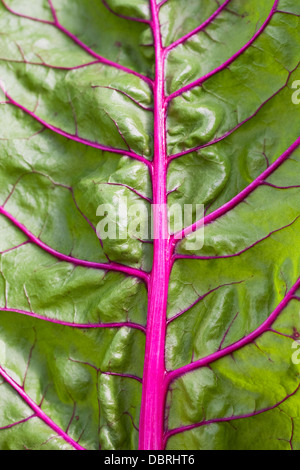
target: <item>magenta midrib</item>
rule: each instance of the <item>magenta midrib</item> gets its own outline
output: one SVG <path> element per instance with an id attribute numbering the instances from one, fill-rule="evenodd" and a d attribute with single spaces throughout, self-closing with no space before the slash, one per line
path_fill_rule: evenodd
<path id="1" fill-rule="evenodd" d="M 157 5 L 155 0 L 150 0 L 152 21 L 144 20 L 151 25 L 154 37 L 156 57 L 156 76 L 154 84 L 151 79 L 104 58 L 93 51 L 59 23 L 52 2 L 48 0 L 54 20 L 53 22 L 38 19 L 19 14 L 8 8 L 4 1 L 2 1 L 8 10 L 21 17 L 55 26 L 88 53 L 97 59 L 95 63 L 100 62 L 139 77 L 153 87 L 155 99 L 155 130 L 161 128 L 157 132 L 155 146 L 154 161 L 150 162 L 143 157 L 133 152 L 110 148 L 66 133 L 62 130 L 48 124 L 33 113 L 15 102 L 11 97 L 7 96 L 9 103 L 18 107 L 49 129 L 60 134 L 69 139 L 107 151 L 123 154 L 141 161 L 148 166 L 152 176 L 153 188 L 157 189 L 153 198 L 154 204 L 165 204 L 167 199 L 166 180 L 168 161 L 166 154 L 166 113 L 168 103 L 177 96 L 193 88 L 202 84 L 211 77 L 227 67 L 237 58 L 247 50 L 265 29 L 276 12 L 279 0 L 275 2 L 268 18 L 250 41 L 231 58 L 222 65 L 205 76 L 168 96 L 164 95 L 164 63 L 168 48 L 162 47 L 158 10 L 168 0 L 164 0 Z M 169 235 L 166 243 L 159 239 L 154 247 L 154 262 L 151 274 L 138 270 L 114 263 L 104 264 L 87 262 L 64 255 L 53 250 L 31 234 L 27 229 L 1 207 L 0 213 L 8 218 L 25 233 L 29 240 L 59 259 L 80 266 L 117 271 L 140 278 L 149 285 L 149 309 L 151 313 L 151 294 L 153 297 L 153 282 L 156 272 L 163 274 L 158 265 L 160 259 L 164 260 L 163 281 L 161 287 L 164 291 L 168 290 L 169 277 L 173 260 L 171 256 L 175 248 L 174 238 Z M 164 364 L 163 369 L 164 381 L 154 384 L 154 389 L 159 390 L 159 400 L 155 399 L 156 404 L 160 402 L 158 413 L 164 412 L 166 393 L 171 382 L 181 375 L 209 364 L 245 346 L 267 331 L 281 312 L 295 296 L 296 292 L 300 286 L 300 278 L 277 308 L 259 328 L 238 342 L 205 358 L 172 371 L 167 372 Z M 219 209 L 194 225 L 185 229 L 182 234 L 185 237 L 203 224 L 211 223 L 241 202 L 269 176 L 287 159 L 300 144 L 299 138 L 271 167 L 241 193 Z M 81 448 L 49 418 L 40 409 L 6 373 L 0 368 L 0 373 L 4 379 L 8 381 L 32 408 L 38 416 L 75 448 Z M 157 431 L 158 435 L 153 436 L 154 432 L 144 421 L 140 427 L 140 434 L 146 432 L 141 448 L 152 450 L 152 444 L 158 449 L 163 448 L 169 435 L 164 433 L 163 416 L 157 420 L 163 423 Z M 147 341 L 151 335 L 158 346 L 160 368 L 165 359 L 165 337 L 166 329 L 165 324 L 160 330 L 148 315 L 147 328 Z M 184 42 L 211 23 L 228 4 L 227 0 L 210 18 L 195 30 L 169 46 L 169 50 Z M 146 353 L 144 377 L 156 368 L 157 356 L 148 357 L 146 346 Z M 156 223 L 159 231 L 164 232 L 166 213 L 162 211 L 158 213 Z M 166 324 L 166 302 L 158 302 L 157 307 L 160 312 L 159 321 Z M 143 402 L 151 403 L 151 387 L 143 385 Z M 133 326 L 144 331 L 143 326 L 127 323 L 111 324 L 107 327 Z M 12 310 L 17 312 L 37 317 L 41 317 L 31 312 Z M 61 322 L 67 326 L 76 326 L 68 323 Z M 94 327 L 104 327 L 108 326 L 99 324 Z M 141 420 L 143 420 L 143 404 L 142 405 Z M 75 325 L 84 328 L 88 325 Z M 1 310 L 12 311 L 7 308 Z M 153 351 L 153 345 L 149 349 Z M 163 122 L 162 126 L 157 125 Z"/>
<path id="2" fill-rule="evenodd" d="M 155 80 L 153 88 L 154 98 L 154 154 L 152 180 L 153 192 L 153 203 L 156 208 L 154 212 L 154 250 L 152 271 L 150 275 L 148 301 L 148 307 L 143 382 L 139 432 L 139 450 L 158 450 L 163 449 L 164 409 L 166 391 L 164 385 L 166 371 L 165 364 L 166 316 L 169 278 L 171 269 L 171 257 L 168 228 L 167 203 L 167 163 L 166 140 L 166 117 L 165 74 L 164 70 L 165 62 L 165 52 L 163 48 L 156 0 L 150 0 L 151 14 L 152 19 L 151 24 L 155 50 Z"/>

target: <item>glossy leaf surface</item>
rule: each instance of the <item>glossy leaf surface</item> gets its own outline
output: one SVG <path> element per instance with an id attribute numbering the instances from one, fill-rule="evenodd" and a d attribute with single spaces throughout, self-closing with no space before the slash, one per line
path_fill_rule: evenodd
<path id="1" fill-rule="evenodd" d="M 300 331 L 300 154 L 298 85 L 300 81 L 300 6 L 296 0 L 230 0 L 215 2 L 208 0 L 58 0 L 1 0 L 0 7 L 0 377 L 0 449 L 199 450 L 257 449 L 276 450 L 300 449 L 299 343 Z M 106 203 L 116 207 L 126 198 L 129 204 L 128 235 L 117 239 L 98 239 L 99 206 Z M 205 216 L 191 225 L 179 224 L 179 235 L 165 231 L 168 217 L 165 205 L 204 204 Z M 154 213 L 155 239 L 137 237 L 133 228 L 137 202 L 149 213 L 151 206 L 163 208 Z M 204 225 L 204 247 L 191 250 L 191 243 Z"/>

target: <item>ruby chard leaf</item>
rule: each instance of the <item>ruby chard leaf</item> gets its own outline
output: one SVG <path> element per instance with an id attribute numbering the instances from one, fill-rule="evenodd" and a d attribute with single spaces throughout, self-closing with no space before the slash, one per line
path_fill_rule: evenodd
<path id="1" fill-rule="evenodd" d="M 300 141 L 298 88 L 300 81 L 300 8 L 296 0 L 203 0 L 105 0 L 97 1 L 78 0 L 0 0 L 0 449 L 103 450 L 227 450 L 248 449 L 281 450 L 300 449 L 300 358 L 298 340 L 300 336 L 300 209 Z M 127 200 L 127 219 L 116 218 L 117 236 L 104 238 L 99 232 L 99 220 Z M 134 227 L 137 204 L 154 230 L 140 237 Z M 192 221 L 181 218 L 173 231 L 167 221 L 174 204 L 183 215 L 186 206 L 192 207 Z M 204 217 L 197 217 L 196 205 L 204 205 Z M 198 235 L 204 231 L 204 243 L 197 246 Z"/>

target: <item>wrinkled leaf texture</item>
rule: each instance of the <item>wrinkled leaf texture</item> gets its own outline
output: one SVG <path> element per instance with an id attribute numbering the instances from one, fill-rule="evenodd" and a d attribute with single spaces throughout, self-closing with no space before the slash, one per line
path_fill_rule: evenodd
<path id="1" fill-rule="evenodd" d="M 162 0 L 33 0 L 0 0 L 0 69 L 1 91 L 0 120 L 1 147 L 0 160 L 0 449 L 93 449 L 300 449 L 300 412 L 299 367 L 293 359 L 293 342 L 300 336 L 300 260 L 300 198 L 299 107 L 292 102 L 293 82 L 300 79 L 300 6 L 298 0 Z M 133 239 L 98 241 L 96 207 L 128 197 L 129 205 L 165 202 L 168 195 L 168 204 L 205 204 L 205 219 L 183 231 L 184 240 L 175 242 L 171 233 L 165 242 Z M 205 245 L 200 251 L 189 252 L 185 241 L 205 224 Z"/>

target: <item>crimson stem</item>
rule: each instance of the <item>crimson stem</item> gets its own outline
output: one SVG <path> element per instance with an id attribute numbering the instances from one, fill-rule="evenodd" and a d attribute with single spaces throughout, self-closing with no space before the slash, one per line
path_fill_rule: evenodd
<path id="1" fill-rule="evenodd" d="M 154 153 L 152 183 L 153 189 L 153 214 L 154 236 L 154 247 L 153 266 L 150 278 L 149 289 L 146 346 L 140 422 L 139 450 L 162 450 L 164 446 L 164 412 L 166 388 L 165 349 L 166 327 L 166 319 L 168 288 L 171 267 L 172 249 L 168 227 L 167 204 L 167 168 L 168 164 L 166 146 L 166 99 L 164 86 L 165 80 L 164 64 L 165 60 L 165 51 L 162 45 L 158 13 L 158 7 L 155 0 L 150 0 L 152 19 L 151 24 L 153 33 L 155 52 L 154 112 Z"/>

